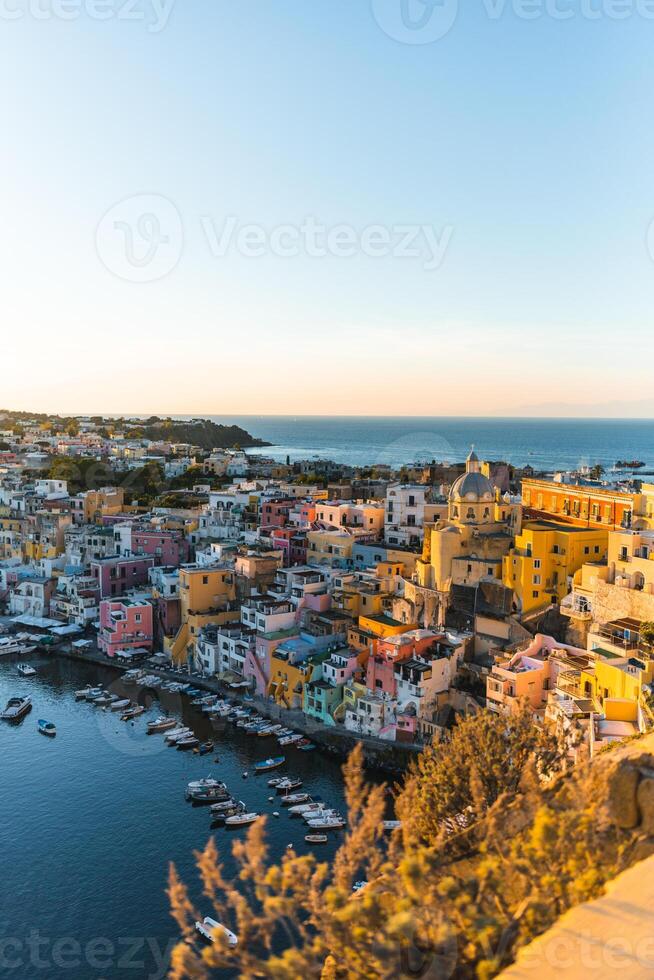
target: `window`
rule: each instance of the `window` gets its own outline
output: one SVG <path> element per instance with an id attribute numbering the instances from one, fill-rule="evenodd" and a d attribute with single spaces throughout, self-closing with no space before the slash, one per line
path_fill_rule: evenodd
<path id="1" fill-rule="evenodd" d="M 534 559 L 534 569 L 540 569 L 541 567 L 541 560 L 539 559 Z"/>
<path id="2" fill-rule="evenodd" d="M 209 582 L 208 576 L 203 576 L 202 579 L 202 584 L 204 585 L 208 585 L 208 580 Z"/>
<path id="3" fill-rule="evenodd" d="M 584 549 L 584 554 L 586 555 L 590 554 L 590 548 L 589 546 L 585 546 Z"/>
<path id="4" fill-rule="evenodd" d="M 537 599 L 539 596 L 539 592 L 536 590 L 532 592 L 532 598 Z"/>
<path id="5" fill-rule="evenodd" d="M 534 575 L 533 578 L 533 584 L 536 585 L 540 585 L 541 583 L 541 576 L 539 575 Z"/>

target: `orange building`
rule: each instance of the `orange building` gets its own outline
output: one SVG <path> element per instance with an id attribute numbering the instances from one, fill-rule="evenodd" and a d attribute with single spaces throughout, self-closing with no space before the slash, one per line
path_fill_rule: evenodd
<path id="1" fill-rule="evenodd" d="M 628 528 L 636 525 L 638 515 L 643 511 L 644 499 L 642 494 L 614 490 L 609 488 L 564 484 L 546 480 L 524 479 L 522 483 L 522 497 L 525 520 L 554 519 L 560 523 L 568 523 L 576 526 L 591 527 L 595 526 L 609 529 Z"/>

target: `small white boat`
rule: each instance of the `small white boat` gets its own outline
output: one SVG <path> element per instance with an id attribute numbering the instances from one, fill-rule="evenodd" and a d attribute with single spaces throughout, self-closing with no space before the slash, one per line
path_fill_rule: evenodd
<path id="1" fill-rule="evenodd" d="M 110 709 L 113 712 L 123 711 L 131 706 L 131 703 L 130 699 L 118 699 L 111 704 Z"/>
<path id="2" fill-rule="evenodd" d="M 325 818 L 327 817 L 338 816 L 338 812 L 332 808 L 327 808 L 324 805 L 316 810 L 307 811 L 302 814 L 304 820 L 307 822 L 312 819 Z"/>
<path id="3" fill-rule="evenodd" d="M 402 827 L 402 821 L 398 820 L 384 820 L 382 823 L 382 827 L 385 832 L 391 832 Z"/>
<path id="4" fill-rule="evenodd" d="M 187 728 L 179 728 L 181 729 L 176 729 L 170 732 L 165 736 L 165 740 L 168 745 L 171 746 L 175 745 L 180 740 L 187 737 L 192 734 L 191 730 Z"/>
<path id="5" fill-rule="evenodd" d="M 48 737 L 56 737 L 57 731 L 55 724 L 42 719 L 38 721 L 38 731 L 42 734 Z"/>
<path id="6" fill-rule="evenodd" d="M 133 719 L 139 716 L 145 712 L 146 708 L 141 705 L 135 705 L 137 706 L 131 707 L 121 715 L 121 721 L 128 721 Z"/>
<path id="7" fill-rule="evenodd" d="M 218 937 L 217 934 L 225 937 L 229 946 L 234 948 L 238 943 L 238 938 L 233 932 L 211 917 L 206 917 L 201 921 L 196 921 L 195 926 L 196 930 L 208 941 L 214 943 Z"/>
<path id="8" fill-rule="evenodd" d="M 315 844 L 322 843 L 326 843 L 328 840 L 328 836 L 325 834 L 307 834 L 304 838 L 306 842 Z"/>
<path id="9" fill-rule="evenodd" d="M 26 715 L 32 709 L 31 698 L 27 697 L 13 697 L 9 699 L 4 710 L 0 715 L 0 719 L 11 721 L 17 721 Z"/>
<path id="10" fill-rule="evenodd" d="M 228 817 L 225 822 L 226 825 L 231 826 L 241 826 L 253 823 L 260 818 L 260 814 L 253 812 L 249 812 Z"/>
<path id="11" fill-rule="evenodd" d="M 345 822 L 340 816 L 325 816 L 325 817 L 313 819 L 308 821 L 308 825 L 313 829 L 340 829 L 345 826 Z"/>
<path id="12" fill-rule="evenodd" d="M 210 777 L 209 777 L 198 780 L 190 781 L 187 785 L 186 789 L 187 793 L 199 792 L 211 789 L 227 789 L 226 784 L 222 781 Z"/>
<path id="13" fill-rule="evenodd" d="M 112 704 L 118 700 L 118 696 L 115 694 L 103 692 L 100 696 L 92 699 L 93 704 L 99 707 L 106 707 Z"/>
<path id="14" fill-rule="evenodd" d="M 309 800 L 309 794 L 305 792 L 300 793 L 293 793 L 282 796 L 280 803 L 284 806 L 292 806 L 297 804 L 301 804 Z"/>
<path id="15" fill-rule="evenodd" d="M 101 686 L 95 687 L 89 687 L 86 692 L 85 696 L 86 700 L 90 702 L 94 702 L 96 698 L 102 696 L 104 692 Z"/>
<path id="16" fill-rule="evenodd" d="M 289 809 L 289 813 L 301 815 L 312 812 L 321 812 L 326 804 L 320 802 L 308 801 L 304 803 L 292 805 Z"/>
<path id="17" fill-rule="evenodd" d="M 28 664 L 24 663 L 17 664 L 17 670 L 20 675 L 24 677 L 32 677 L 36 676 L 37 672 L 33 667 Z"/>
<path id="18" fill-rule="evenodd" d="M 161 716 L 147 724 L 147 734 L 153 734 L 171 730 L 177 727 L 179 723 L 178 723 L 177 719 L 165 716 Z"/>
<path id="19" fill-rule="evenodd" d="M 200 745 L 199 739 L 198 739 L 192 732 L 175 742 L 178 750 L 186 750 Z"/>

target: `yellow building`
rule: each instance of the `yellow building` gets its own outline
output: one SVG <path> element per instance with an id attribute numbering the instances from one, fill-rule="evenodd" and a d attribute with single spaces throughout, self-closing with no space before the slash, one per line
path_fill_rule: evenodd
<path id="1" fill-rule="evenodd" d="M 423 625 L 427 628 L 443 624 L 449 603 L 452 585 L 476 584 L 481 581 L 499 581 L 500 563 L 511 547 L 514 534 L 520 532 L 521 508 L 519 501 L 500 495 L 491 482 L 482 472 L 480 462 L 475 453 L 471 452 L 466 462 L 466 472 L 453 483 L 448 498 L 447 520 L 425 526 L 424 541 L 422 557 L 417 561 L 413 579 L 405 581 L 404 595 L 414 608 L 414 619 L 423 619 Z"/>
<path id="2" fill-rule="evenodd" d="M 385 614 L 377 615 L 360 615 L 357 622 L 348 629 L 348 645 L 359 652 L 375 653 L 378 640 L 398 635 L 417 628 L 417 623 L 403 623 Z"/>
<path id="3" fill-rule="evenodd" d="M 206 625 L 223 625 L 230 622 L 239 622 L 240 613 L 236 599 L 236 589 L 233 570 L 228 565 L 212 566 L 185 565 L 180 567 L 179 586 L 181 625 L 179 631 L 170 643 L 170 653 L 175 661 L 184 662 L 195 654 L 195 647 L 200 630 Z"/>
<path id="4" fill-rule="evenodd" d="M 22 558 L 22 536 L 23 520 L 7 516 L 0 516 L 0 559 Z"/>
<path id="5" fill-rule="evenodd" d="M 543 521 L 525 523 L 521 533 L 515 537 L 515 545 L 504 558 L 503 573 L 503 583 L 514 591 L 514 604 L 516 612 L 523 617 L 544 609 L 550 604 L 560 602 L 568 593 L 572 578 L 585 562 L 600 561 L 606 558 L 608 539 L 608 529 L 593 527 L 586 528 Z"/>
<path id="6" fill-rule="evenodd" d="M 353 548 L 356 538 L 352 533 L 346 530 L 332 530 L 324 530 L 310 531 L 307 536 L 307 562 L 312 565 L 324 565 L 336 567 L 347 567 L 350 562 Z"/>

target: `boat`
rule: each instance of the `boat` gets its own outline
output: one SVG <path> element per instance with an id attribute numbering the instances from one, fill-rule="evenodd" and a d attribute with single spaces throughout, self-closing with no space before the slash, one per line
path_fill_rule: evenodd
<path id="1" fill-rule="evenodd" d="M 298 778 L 292 778 L 288 777 L 277 783 L 276 789 L 278 793 L 285 793 L 297 789 L 303 785 L 302 780 Z"/>
<path id="2" fill-rule="evenodd" d="M 285 760 L 284 755 L 279 757 L 272 757 L 254 765 L 255 772 L 265 772 L 279 767 L 284 764 Z"/>
<path id="3" fill-rule="evenodd" d="M 276 776 L 268 780 L 268 787 L 276 787 L 280 783 L 287 777 L 280 776 Z"/>
<path id="4" fill-rule="evenodd" d="M 615 469 L 637 469 L 642 468 L 646 465 L 644 461 L 636 459 L 630 460 L 618 460 L 615 464 Z"/>
<path id="5" fill-rule="evenodd" d="M 101 695 L 92 699 L 93 704 L 99 707 L 106 707 L 112 704 L 118 700 L 118 695 L 106 692 L 103 692 Z"/>
<path id="6" fill-rule="evenodd" d="M 20 675 L 24 677 L 32 677 L 36 676 L 37 672 L 35 669 L 28 664 L 24 663 L 17 664 L 17 670 Z"/>
<path id="7" fill-rule="evenodd" d="M 97 686 L 95 687 L 89 687 L 86 692 L 85 697 L 87 701 L 92 702 L 97 698 L 101 696 L 104 692 L 103 687 L 101 686 Z"/>
<path id="8" fill-rule="evenodd" d="M 223 781 L 217 780 L 211 777 L 207 777 L 202 779 L 189 782 L 186 789 L 187 793 L 209 789 L 213 789 L 217 788 L 226 789 L 226 785 Z"/>
<path id="9" fill-rule="evenodd" d="M 340 829 L 345 826 L 345 822 L 341 816 L 326 816 L 310 820 L 308 822 L 309 827 L 316 829 Z"/>
<path id="10" fill-rule="evenodd" d="M 165 741 L 169 747 L 177 744 L 182 739 L 193 735 L 193 732 L 188 728 L 177 728 L 165 735 Z"/>
<path id="11" fill-rule="evenodd" d="M 257 732 L 258 737 L 265 737 L 273 735 L 280 731 L 282 727 L 281 725 L 271 725 L 273 726 L 268 726 L 261 730 Z"/>
<path id="12" fill-rule="evenodd" d="M 222 825 L 224 826 L 229 818 L 240 815 L 246 812 L 247 808 L 243 802 L 239 801 L 238 803 L 234 803 L 222 811 L 218 810 L 214 811 L 212 806 L 211 820 L 212 824 L 217 826 Z"/>
<path id="13" fill-rule="evenodd" d="M 226 939 L 229 946 L 234 948 L 238 943 L 238 938 L 233 932 L 211 917 L 206 917 L 201 921 L 196 921 L 195 928 L 201 936 L 211 943 L 215 942 L 218 934 Z"/>
<path id="14" fill-rule="evenodd" d="M 321 834 L 307 834 L 304 838 L 306 842 L 315 844 L 322 843 L 326 843 L 328 840 L 328 836 L 325 834 Z"/>
<path id="15" fill-rule="evenodd" d="M 239 801 L 236 801 L 234 797 L 229 796 L 224 800 L 214 803 L 212 803 L 210 809 L 212 814 L 223 813 L 226 811 L 230 810 L 238 805 Z M 242 809 L 245 809 L 244 804 Z"/>
<path id="16" fill-rule="evenodd" d="M 121 721 L 127 721 L 133 719 L 139 716 L 145 712 L 145 707 L 141 705 L 137 705 L 130 708 L 121 715 Z"/>
<path id="17" fill-rule="evenodd" d="M 248 812 L 246 813 L 241 813 L 228 817 L 225 821 L 226 826 L 242 826 L 253 823 L 260 818 L 260 814 L 253 812 Z"/>
<path id="18" fill-rule="evenodd" d="M 313 743 L 309 742 L 309 743 L 303 745 L 298 743 L 298 747 L 299 747 L 301 751 L 312 751 L 316 749 L 316 745 Z"/>
<path id="19" fill-rule="evenodd" d="M 225 803 L 231 799 L 230 795 L 227 789 L 223 788 L 214 788 L 212 789 L 198 790 L 192 791 L 187 794 L 187 799 L 191 802 L 201 804 L 208 804 Z"/>
<path id="20" fill-rule="evenodd" d="M 400 829 L 402 825 L 402 821 L 398 820 L 383 820 L 382 823 L 382 827 L 385 832 L 391 832 L 397 829 Z"/>
<path id="21" fill-rule="evenodd" d="M 17 637 L 0 637 L 0 656 L 20 654 L 24 655 L 33 652 L 36 648 L 35 644 L 30 645 L 20 641 Z"/>
<path id="22" fill-rule="evenodd" d="M 293 745 L 297 743 L 302 740 L 303 736 L 299 734 L 292 734 L 279 738 L 278 739 L 278 743 L 282 746 Z"/>
<path id="23" fill-rule="evenodd" d="M 213 751 L 214 747 L 214 742 L 211 740 L 204 742 L 200 743 L 194 750 L 195 753 L 202 755 L 207 754 Z"/>
<path id="24" fill-rule="evenodd" d="M 110 706 L 110 710 L 113 712 L 123 711 L 131 706 L 131 702 L 130 699 L 120 699 L 113 702 Z"/>
<path id="25" fill-rule="evenodd" d="M 179 725 L 176 719 L 163 716 L 161 716 L 147 724 L 147 734 L 153 734 L 170 730 Z"/>
<path id="26" fill-rule="evenodd" d="M 291 793 L 283 796 L 280 802 L 284 806 L 290 806 L 304 803 L 309 800 L 309 794 L 305 792 L 301 793 Z"/>
<path id="27" fill-rule="evenodd" d="M 38 731 L 45 736 L 52 737 L 56 736 L 57 731 L 54 723 L 46 721 L 42 719 L 38 721 Z"/>
<path id="28" fill-rule="evenodd" d="M 308 801 L 305 803 L 292 805 L 289 810 L 289 813 L 293 815 L 302 815 L 313 812 L 314 813 L 318 813 L 322 811 L 324 807 L 324 803 L 312 801 Z"/>
<path id="29" fill-rule="evenodd" d="M 199 740 L 192 732 L 177 741 L 176 744 L 177 749 L 183 751 L 193 748 L 199 745 Z"/>
<path id="30" fill-rule="evenodd" d="M 32 709 L 31 698 L 27 697 L 11 697 L 8 701 L 4 710 L 0 715 L 0 719 L 11 721 L 17 721 L 26 715 Z"/>
<path id="31" fill-rule="evenodd" d="M 341 817 L 335 809 L 323 805 L 315 810 L 307 811 L 301 814 L 306 823 L 311 820 L 316 819 L 336 816 L 337 817 Z"/>

